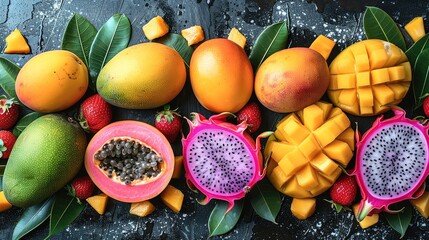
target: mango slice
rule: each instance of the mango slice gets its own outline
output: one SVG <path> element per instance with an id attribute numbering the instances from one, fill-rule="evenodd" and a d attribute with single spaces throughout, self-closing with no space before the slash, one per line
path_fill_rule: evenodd
<path id="1" fill-rule="evenodd" d="M 359 116 L 372 116 L 380 114 L 390 109 L 390 106 L 400 103 L 408 91 L 412 77 L 412 71 L 406 55 L 400 48 L 391 43 L 377 39 L 368 39 L 354 44 L 345 49 L 333 60 L 330 66 L 330 82 L 327 93 L 334 105 L 341 108 L 344 112 Z"/>
<path id="2" fill-rule="evenodd" d="M 183 156 L 175 156 L 175 163 L 172 178 L 175 179 L 180 179 L 183 174 Z"/>
<path id="3" fill-rule="evenodd" d="M 316 199 L 314 198 L 301 198 L 303 199 L 298 198 L 294 198 L 292 201 L 291 206 L 291 211 L 293 215 L 297 218 L 301 220 L 304 220 L 311 216 L 315 211 L 316 205 Z"/>
<path id="4" fill-rule="evenodd" d="M 418 211 L 423 217 L 428 218 L 429 216 L 429 192 L 427 191 L 425 191 L 421 196 L 416 199 L 410 200 L 411 203 Z"/>
<path id="5" fill-rule="evenodd" d="M 169 32 L 169 27 L 162 17 L 161 16 L 157 16 L 153 18 L 147 23 L 142 27 L 144 34 L 148 40 L 152 40 L 163 36 Z"/>
<path id="6" fill-rule="evenodd" d="M 90 206 L 91 206 L 101 215 L 103 215 L 105 213 L 107 205 L 108 199 L 109 198 L 106 194 L 102 193 L 101 194 L 95 195 L 88 198 L 86 200 Z"/>
<path id="7" fill-rule="evenodd" d="M 268 140 L 264 152 L 265 159 L 269 157 L 267 176 L 275 188 L 284 194 L 296 198 L 305 198 L 314 197 L 329 189 L 342 172 L 340 166 L 346 167 L 353 156 L 355 134 L 350 125 L 350 121 L 347 116 L 340 108 L 331 106 L 332 104 L 320 101 L 297 112 L 291 113 L 283 118 L 277 125 L 273 135 Z"/>
<path id="8" fill-rule="evenodd" d="M 149 201 L 148 200 L 144 201 L 135 203 L 132 203 L 129 212 L 131 214 L 136 215 L 140 217 L 144 217 L 147 216 L 152 213 L 155 209 L 155 206 Z"/>
<path id="9" fill-rule="evenodd" d="M 189 46 L 196 44 L 204 40 L 205 39 L 203 30 L 201 26 L 197 25 L 188 28 L 181 31 L 181 35 L 187 40 Z"/>
<path id="10" fill-rule="evenodd" d="M 328 59 L 331 52 L 335 45 L 335 41 L 334 41 L 327 37 L 323 35 L 319 35 L 312 43 L 309 48 L 314 50 L 320 53 L 325 59 L 326 60 Z"/>
<path id="11" fill-rule="evenodd" d="M 234 42 L 240 46 L 240 47 L 244 48 L 246 43 L 246 39 L 244 35 L 237 29 L 236 28 L 232 28 L 228 36 L 228 39 Z"/>
<path id="12" fill-rule="evenodd" d="M 370 216 L 366 216 L 363 220 L 359 222 L 360 227 L 363 229 L 369 228 L 370 227 L 376 224 L 379 220 L 379 214 L 375 213 Z M 354 213 L 356 219 L 358 208 L 359 208 L 359 204 L 355 204 L 351 207 Z"/>
<path id="13" fill-rule="evenodd" d="M 404 28 L 413 40 L 415 42 L 416 42 L 426 34 L 425 31 L 423 19 L 423 17 L 419 16 L 421 17 L 416 17 L 406 24 Z"/>
<path id="14" fill-rule="evenodd" d="M 11 208 L 12 208 L 12 204 L 9 203 L 5 197 L 4 192 L 2 191 L 0 191 L 0 212 L 3 212 Z"/>
<path id="15" fill-rule="evenodd" d="M 6 42 L 6 47 L 4 51 L 4 53 L 9 54 L 26 54 L 30 53 L 30 48 L 26 40 L 18 29 L 16 29 L 8 35 L 5 40 Z"/>
<path id="16" fill-rule="evenodd" d="M 173 212 L 177 213 L 180 212 L 183 202 L 184 198 L 184 194 L 178 189 L 170 185 L 168 185 L 164 191 L 160 194 L 161 199 L 165 205 L 170 208 Z"/>

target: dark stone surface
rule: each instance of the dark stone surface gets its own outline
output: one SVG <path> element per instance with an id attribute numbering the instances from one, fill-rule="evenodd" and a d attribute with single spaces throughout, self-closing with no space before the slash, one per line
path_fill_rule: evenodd
<path id="1" fill-rule="evenodd" d="M 429 9 L 429 0 L 405 1 L 386 1 L 368 0 L 332 1 L 328 0 L 308 1 L 302 0 L 280 1 L 242 0 L 238 1 L 216 0 L 157 1 L 153 0 L 105 0 L 101 1 L 63 0 L 0 0 L 0 39 L 4 39 L 15 28 L 19 28 L 30 44 L 33 53 L 26 55 L 0 55 L 21 66 L 34 55 L 46 51 L 60 48 L 62 36 L 66 24 L 74 12 L 86 17 L 98 28 L 115 13 L 125 13 L 132 23 L 132 37 L 130 45 L 147 41 L 140 28 L 155 15 L 163 16 L 171 28 L 171 32 L 180 33 L 181 29 L 195 25 L 201 25 L 205 32 L 206 38 L 226 37 L 231 27 L 237 27 L 248 39 L 246 50 L 248 53 L 255 39 L 266 25 L 289 19 L 291 34 L 289 46 L 308 46 L 318 34 L 324 34 L 338 42 L 333 55 L 352 43 L 364 38 L 361 24 L 363 4 L 368 2 L 381 7 L 390 14 L 398 24 L 403 25 L 416 16 L 424 16 L 427 25 L 427 13 Z M 87 207 L 79 218 L 65 230 L 52 239 L 204 239 L 208 238 L 207 219 L 215 203 L 203 207 L 194 201 L 197 195 L 188 189 L 183 178 L 171 181 L 173 185 L 185 192 L 184 206 L 180 214 L 174 214 L 156 198 L 154 202 L 158 210 L 146 218 L 140 218 L 128 213 L 130 205 L 110 199 L 106 215 L 100 217 L 91 207 Z M 300 221 L 293 217 L 290 211 L 291 198 L 284 197 L 283 205 L 276 224 L 265 221 L 254 214 L 249 204 L 245 205 L 244 213 L 233 231 L 215 239 L 396 239 L 400 236 L 389 226 L 383 217 L 376 226 L 365 230 L 360 229 L 351 212 L 337 214 L 324 199 L 326 195 L 318 196 L 316 213 L 306 221 Z M 188 116 L 191 111 L 200 112 L 207 116 L 211 114 L 198 104 L 188 83 L 183 91 L 171 104 L 175 107 L 180 107 L 181 115 Z M 13 228 L 21 213 L 22 209 L 14 208 L 0 215 L 0 239 L 11 239 Z M 416 212 L 406 235 L 406 239 L 428 239 L 429 222 Z M 127 119 L 135 119 L 150 123 L 154 121 L 154 114 L 158 109 L 142 111 L 115 108 L 114 120 Z M 261 130 L 272 130 L 276 122 L 285 115 L 263 110 L 263 123 Z M 45 238 L 50 225 L 46 222 L 25 238 L 32 239 Z M 360 131 L 367 130 L 374 118 L 362 118 L 350 116 L 352 122 L 358 122 Z M 410 93 L 401 105 L 412 115 L 419 113 L 412 113 Z M 180 154 L 180 143 L 176 142 L 173 146 L 176 154 Z M 5 42 L 1 41 L 0 49 L 4 49 Z M 75 107 L 66 113 L 73 114 Z"/>

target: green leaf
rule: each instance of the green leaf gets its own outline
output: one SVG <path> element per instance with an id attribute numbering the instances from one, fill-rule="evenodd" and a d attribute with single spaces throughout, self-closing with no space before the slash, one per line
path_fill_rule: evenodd
<path id="1" fill-rule="evenodd" d="M 390 213 L 392 214 L 386 213 L 385 216 L 387 221 L 392 228 L 400 234 L 401 234 L 401 238 L 404 237 L 404 236 L 411 221 L 412 217 L 412 207 L 408 204 L 404 209 L 403 211 L 396 213 Z"/>
<path id="2" fill-rule="evenodd" d="M 3 177 L 1 174 L 0 179 L 0 191 L 3 191 Z M 4 172 L 4 169 L 3 170 Z"/>
<path id="3" fill-rule="evenodd" d="M 63 35 L 62 44 L 61 48 L 72 52 L 75 54 L 88 66 L 88 60 L 90 48 L 95 37 L 97 33 L 97 29 L 84 17 L 78 14 L 74 14 L 72 18 L 69 21 Z"/>
<path id="4" fill-rule="evenodd" d="M 182 36 L 178 34 L 172 33 L 168 33 L 162 37 L 154 40 L 154 42 L 158 42 L 166 45 L 170 47 L 175 49 L 182 57 L 187 67 L 189 67 L 191 57 L 193 53 L 193 48 L 189 46 L 187 40 Z"/>
<path id="5" fill-rule="evenodd" d="M 234 206 L 227 214 L 226 211 L 228 207 L 228 203 L 224 201 L 218 201 L 215 207 L 209 216 L 208 225 L 210 236 L 222 235 L 228 232 L 234 228 L 240 217 L 243 207 L 243 200 L 239 200 L 241 201 L 236 201 Z"/>
<path id="6" fill-rule="evenodd" d="M 31 113 L 30 113 L 21 118 L 15 125 L 12 131 L 15 136 L 18 137 L 27 126 L 32 122 L 44 114 L 37 112 L 33 112 Z"/>
<path id="7" fill-rule="evenodd" d="M 266 28 L 257 38 L 250 53 L 249 58 L 255 73 L 264 60 L 274 53 L 285 48 L 288 40 L 288 35 L 289 35 L 287 23 L 285 22 L 280 22 L 271 25 Z"/>
<path id="8" fill-rule="evenodd" d="M 89 56 L 89 68 L 91 79 L 91 87 L 95 90 L 95 82 L 98 75 L 100 71 L 105 65 L 109 61 L 118 53 L 127 47 L 130 39 L 131 33 L 131 27 L 129 19 L 123 14 L 114 14 L 99 30 L 96 35 L 90 49 Z"/>
<path id="9" fill-rule="evenodd" d="M 77 218 L 83 210 L 87 204 L 79 204 L 75 197 L 68 195 L 66 191 L 62 190 L 55 194 L 54 202 L 51 209 L 51 213 L 49 233 L 48 238 L 63 230 Z"/>
<path id="10" fill-rule="evenodd" d="M 0 86 L 9 97 L 18 100 L 15 90 L 15 84 L 16 76 L 17 76 L 20 69 L 18 66 L 7 59 L 2 57 L 0 57 Z"/>
<path id="11" fill-rule="evenodd" d="M 36 228 L 41 224 L 49 217 L 51 209 L 53 202 L 53 197 L 50 198 L 43 202 L 25 209 L 17 224 L 15 226 L 13 233 L 12 239 L 19 239 L 30 232 Z"/>
<path id="12" fill-rule="evenodd" d="M 248 194 L 250 202 L 253 208 L 258 215 L 263 218 L 276 224 L 275 220 L 280 210 L 282 202 L 281 201 L 281 197 L 279 193 L 271 184 L 268 180 L 263 179 L 257 183 L 251 190 Z"/>
<path id="13" fill-rule="evenodd" d="M 429 95 L 429 59 L 429 49 L 426 49 L 419 54 L 416 60 L 413 73 L 413 81 L 412 83 L 415 101 L 415 109 L 419 108 L 422 104 L 426 96 Z"/>
<path id="14" fill-rule="evenodd" d="M 426 49 L 428 49 L 429 47 L 429 34 L 426 34 L 426 35 L 413 44 L 409 49 L 405 52 L 412 67 L 414 68 L 416 61 L 420 53 Z"/>
<path id="15" fill-rule="evenodd" d="M 387 41 L 394 44 L 400 48 L 404 51 L 406 50 L 406 45 L 405 40 L 399 28 L 394 21 L 386 12 L 379 8 L 370 6 L 366 8 L 363 17 L 363 26 L 365 34 L 368 39 L 379 39 Z"/>

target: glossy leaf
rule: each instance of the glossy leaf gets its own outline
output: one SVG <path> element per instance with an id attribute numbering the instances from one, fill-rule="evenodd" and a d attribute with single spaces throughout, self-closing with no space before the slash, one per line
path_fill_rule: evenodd
<path id="1" fill-rule="evenodd" d="M 275 219 L 279 212 L 281 207 L 281 197 L 279 192 L 272 186 L 268 180 L 264 179 L 256 184 L 251 190 L 248 194 L 249 195 L 249 199 L 253 208 L 258 215 L 263 218 L 274 223 L 276 223 Z"/>
<path id="2" fill-rule="evenodd" d="M 224 201 L 218 201 L 215 206 L 209 217 L 208 224 L 209 232 L 210 236 L 222 235 L 228 232 L 234 228 L 238 221 L 241 215 L 243 208 L 243 202 L 244 201 L 240 200 L 235 202 L 234 206 L 227 214 L 226 211 L 228 207 L 228 203 Z"/>
<path id="3" fill-rule="evenodd" d="M 86 204 L 80 204 L 75 197 L 69 195 L 64 191 L 62 190 L 55 194 L 54 204 L 53 202 L 51 212 L 50 225 L 48 238 L 63 230 L 77 218 L 84 209 Z"/>
<path id="4" fill-rule="evenodd" d="M 12 239 L 19 239 L 21 238 L 36 228 L 46 220 L 50 215 L 51 208 L 53 203 L 53 196 L 45 201 L 39 204 L 30 207 L 24 210 L 24 211 L 18 222 L 15 226 L 13 233 Z"/>
<path id="5" fill-rule="evenodd" d="M 401 238 L 404 237 L 404 236 L 411 221 L 412 217 L 412 207 L 408 204 L 404 209 L 403 211 L 396 213 L 390 213 L 392 214 L 386 213 L 385 216 L 387 221 L 392 228 L 400 234 L 401 234 Z"/>
<path id="6" fill-rule="evenodd" d="M 413 44 L 409 49 L 405 52 L 408 58 L 408 59 L 413 67 L 414 68 L 416 60 L 421 52 L 429 48 L 429 34 L 426 34 L 426 35 Z"/>
<path id="7" fill-rule="evenodd" d="M 0 191 L 3 191 L 3 175 L 2 177 L 3 173 L 2 172 L 2 175 L 0 175 Z M 4 172 L 4 166 L 3 168 L 3 172 Z"/>
<path id="8" fill-rule="evenodd" d="M 250 53 L 249 58 L 255 73 L 264 60 L 274 53 L 285 48 L 288 40 L 288 35 L 289 35 L 287 23 L 285 22 L 280 22 L 271 25 L 266 28 L 257 38 Z"/>
<path id="9" fill-rule="evenodd" d="M 108 61 L 114 57 L 118 53 L 127 47 L 130 39 L 131 33 L 131 27 L 129 19 L 123 14 L 114 14 L 100 29 L 97 33 L 91 46 L 89 54 L 89 68 L 91 79 L 91 87 L 94 87 L 96 79 L 100 71 Z"/>
<path id="10" fill-rule="evenodd" d="M 420 107 L 421 106 L 423 102 L 425 97 L 429 95 L 429 63 L 428 65 L 429 59 L 429 49 L 426 49 L 419 54 L 416 60 L 413 73 L 413 80 L 412 84 L 414 93 L 415 103 L 415 107 L 416 109 Z"/>
<path id="11" fill-rule="evenodd" d="M 20 69 L 18 66 L 7 59 L 2 57 L 0 57 L 0 86 L 4 91 L 10 98 L 13 98 L 18 101 L 18 99 L 15 90 L 15 84 L 16 76 L 17 76 Z"/>
<path id="12" fill-rule="evenodd" d="M 12 131 L 15 136 L 18 137 L 27 126 L 32 122 L 44 114 L 37 112 L 33 112 L 31 113 L 30 113 L 21 118 L 15 125 Z"/>
<path id="13" fill-rule="evenodd" d="M 363 26 L 365 34 L 368 39 L 379 39 L 387 41 L 393 43 L 404 51 L 406 50 L 406 45 L 405 40 L 399 28 L 394 21 L 386 12 L 379 8 L 375 7 L 367 7 L 364 13 L 363 18 Z"/>
<path id="14" fill-rule="evenodd" d="M 97 33 L 97 29 L 84 17 L 78 14 L 74 14 L 72 18 L 69 21 L 63 35 L 62 44 L 61 48 L 72 52 L 75 54 L 88 66 L 88 60 L 90 48 L 95 37 Z"/>
<path id="15" fill-rule="evenodd" d="M 182 57 L 188 68 L 189 66 L 191 57 L 193 52 L 193 48 L 190 46 L 188 46 L 188 43 L 186 39 L 182 36 L 178 34 L 173 33 L 169 33 L 164 36 L 160 38 L 154 40 L 154 42 L 158 42 L 166 45 L 175 49 Z"/>

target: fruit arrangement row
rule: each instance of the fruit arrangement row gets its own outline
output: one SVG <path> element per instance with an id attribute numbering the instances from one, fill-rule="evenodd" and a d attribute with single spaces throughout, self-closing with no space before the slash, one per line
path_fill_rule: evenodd
<path id="1" fill-rule="evenodd" d="M 266 41 L 287 43 L 287 23 L 274 24 L 261 33 L 248 57 L 245 51 L 246 39 L 237 28 L 232 28 L 228 38 L 206 39 L 200 25 L 185 29 L 179 34 L 169 33 L 169 25 L 158 15 L 141 28 L 149 42 L 128 46 L 131 22 L 123 15 L 115 15 L 98 31 L 82 16 L 75 14 L 66 28 L 62 49 L 44 52 L 32 58 L 21 68 L 2 58 L 2 66 L 11 74 L 2 87 L 7 96 L 1 98 L 0 142 L 1 158 L 8 159 L 3 175 L 0 196 L 0 210 L 5 211 L 13 207 L 31 209 L 49 206 L 54 210 L 66 193 L 77 209 L 87 201 L 100 215 L 105 214 L 108 199 L 130 203 L 130 213 L 144 217 L 156 210 L 150 200 L 158 196 L 175 213 L 180 212 L 185 194 L 170 183 L 171 178 L 185 179 L 191 189 L 196 189 L 206 197 L 199 203 L 206 204 L 213 199 L 227 203 L 224 209 L 211 213 L 231 216 L 233 224 L 219 232 L 209 230 L 211 235 L 223 234 L 233 228 L 241 212 L 243 200 L 265 176 L 270 182 L 252 202 L 271 194 L 268 188 L 276 188 L 269 218 L 260 213 L 263 206 L 254 205 L 255 211 L 263 218 L 274 221 L 281 205 L 280 193 L 292 198 L 291 211 L 296 218 L 306 220 L 316 211 L 316 197 L 329 190 L 332 204 L 339 210 L 352 208 L 361 227 L 366 228 L 376 223 L 380 212 L 393 212 L 389 205 L 409 201 L 425 218 L 429 216 L 429 194 L 425 190 L 425 180 L 429 174 L 428 159 L 428 124 L 423 120 L 409 119 L 397 105 L 404 99 L 412 85 L 416 93 L 416 76 L 421 77 L 420 69 L 428 68 L 422 61 L 429 52 L 424 50 L 429 37 L 425 32 L 422 18 L 418 17 L 404 27 L 415 43 L 407 51 L 404 38 L 388 38 L 400 29 L 380 8 L 368 7 L 373 16 L 390 20 L 379 27 L 384 30 L 396 26 L 385 38 L 380 38 L 365 24 L 368 39 L 347 47 L 328 65 L 327 61 L 336 42 L 321 35 L 308 47 L 283 48 L 284 44 L 276 44 L 264 49 Z M 188 78 L 199 104 L 214 114 L 208 118 L 198 113 L 183 117 L 168 105 L 183 89 Z M 112 108 L 139 109 L 154 109 L 164 107 L 156 116 L 155 126 L 140 121 L 126 120 L 113 121 Z M 261 131 L 261 111 L 259 103 L 271 111 L 285 114 L 272 131 Z M 28 53 L 30 49 L 18 29 L 7 38 L 6 53 Z M 371 129 L 361 136 L 353 127 L 347 114 L 359 116 L 378 116 Z M 182 132 L 182 156 L 175 156 L 171 146 Z M 78 110 L 74 118 L 64 116 L 63 112 L 78 104 Z M 19 107 L 24 107 L 35 112 L 19 120 Z M 380 114 L 392 110 L 394 117 L 386 119 Z M 416 107 L 429 105 L 417 97 Z M 106 47 L 106 38 L 116 43 L 110 48 Z M 86 32 L 84 41 L 78 34 L 83 28 Z M 50 229 L 49 237 L 63 229 Z M 20 238 L 22 233 L 17 230 L 13 237 Z M 429 92 L 418 88 L 422 97 Z M 326 94 L 331 102 L 320 100 Z M 51 221 L 59 220 L 50 212 Z M 18 130 L 19 122 L 28 122 Z M 116 33 L 108 28 L 112 25 L 116 27 Z M 358 191 L 362 198 L 356 203 Z M 219 224 L 229 225 L 220 219 Z M 273 36 L 273 29 L 280 33 Z"/>

